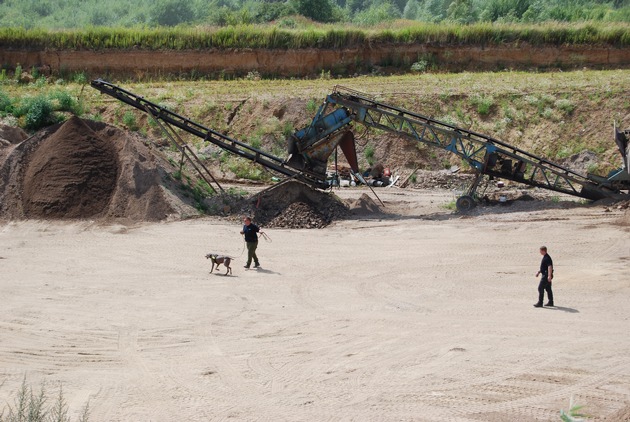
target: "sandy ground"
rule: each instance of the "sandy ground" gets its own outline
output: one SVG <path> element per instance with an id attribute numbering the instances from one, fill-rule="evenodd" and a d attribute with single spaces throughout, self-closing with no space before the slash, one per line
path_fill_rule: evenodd
<path id="1" fill-rule="evenodd" d="M 133 226 L 27 221 L 0 224 L 0 406 L 10 402 L 25 377 L 36 388 L 44 381 L 54 393 L 60 381 L 74 418 L 89 399 L 92 421 L 204 421 L 211 420 L 314 421 L 556 421 L 572 399 L 596 419 L 630 420 L 630 241 L 628 228 L 615 225 L 622 212 L 607 212 L 600 206 L 505 208 L 470 217 L 452 214 L 440 206 L 451 199 L 448 192 L 379 191 L 383 198 L 408 211 L 396 218 L 342 220 L 323 230 L 266 230 L 272 242 L 260 241 L 261 270 L 245 270 L 240 226 L 213 218 Z M 556 308 L 535 309 L 540 244 L 547 244 L 556 265 Z M 234 255 L 233 276 L 209 273 L 210 265 L 203 254 L 213 251 Z M 357 190 L 342 195 L 359 197 Z"/>

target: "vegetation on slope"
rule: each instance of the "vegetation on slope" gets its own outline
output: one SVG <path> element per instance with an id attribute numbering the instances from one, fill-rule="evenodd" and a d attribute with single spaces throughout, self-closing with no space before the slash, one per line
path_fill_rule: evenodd
<path id="1" fill-rule="evenodd" d="M 234 26 L 222 28 L 107 28 L 103 27 L 61 31 L 53 31 L 44 29 L 0 28 L 0 47 L 11 48 L 76 50 L 81 49 L 91 50 L 114 49 L 180 50 L 246 48 L 276 49 L 337 48 L 367 47 L 372 45 L 389 43 L 408 44 L 426 43 L 448 45 L 495 45 L 524 42 L 534 46 L 549 45 L 606 45 L 621 47 L 630 45 L 630 25 L 624 23 L 610 24 L 569 24 L 550 23 L 543 25 L 521 24 L 497 24 L 482 23 L 473 25 L 445 24 L 417 24 L 409 26 L 402 25 L 396 29 L 360 29 L 356 27 L 340 27 L 324 25 L 294 29 L 283 29 L 273 26 Z"/>
<path id="2" fill-rule="evenodd" d="M 598 157 L 588 170 L 603 175 L 620 165 L 619 153 L 612 137 L 612 126 L 615 121 L 623 128 L 630 128 L 630 70 L 583 71 L 537 74 L 521 72 L 434 74 L 330 80 L 256 80 L 176 82 L 118 82 L 125 88 L 204 125 L 281 157 L 286 155 L 286 137 L 309 123 L 319 105 L 337 83 L 372 95 L 385 102 L 464 128 L 489 135 L 530 152 L 555 161 L 561 161 L 588 150 Z M 165 139 L 159 127 L 143 113 L 76 82 L 48 81 L 41 77 L 37 81 L 25 84 L 6 79 L 0 87 L 0 97 L 13 106 L 1 113 L 5 122 L 28 127 L 26 118 L 15 114 L 10 110 L 26 110 L 35 98 L 48 98 L 58 119 L 79 112 L 84 117 L 108 122 L 140 133 L 154 140 Z M 369 165 L 369 160 L 391 162 L 394 168 L 408 167 L 439 168 L 456 164 L 454 155 L 442 154 L 434 148 L 416 145 L 413 153 L 400 147 L 405 142 L 383 133 L 366 132 L 357 124 L 358 147 L 363 167 Z M 182 134 L 185 142 L 196 147 L 199 154 L 228 171 L 248 178 L 265 179 L 265 175 L 197 138 Z M 75 101 L 70 102 L 59 92 L 64 92 Z M 71 111 L 62 111 L 62 103 Z"/>

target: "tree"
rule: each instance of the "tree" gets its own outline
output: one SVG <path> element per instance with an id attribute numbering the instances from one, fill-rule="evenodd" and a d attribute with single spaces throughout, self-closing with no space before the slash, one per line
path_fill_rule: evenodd
<path id="1" fill-rule="evenodd" d="M 424 6 L 421 10 L 419 14 L 419 19 L 424 21 L 433 22 L 439 22 L 446 18 L 447 10 L 450 4 L 450 0 L 425 0 Z"/>
<path id="2" fill-rule="evenodd" d="M 447 12 L 447 16 L 448 20 L 458 23 L 467 24 L 474 22 L 476 19 L 475 14 L 473 9 L 472 0 L 453 0 L 449 6 Z"/>
<path id="3" fill-rule="evenodd" d="M 301 15 L 319 22 L 329 22 L 333 21 L 333 6 L 329 0 L 295 0 L 295 10 Z"/>
<path id="4" fill-rule="evenodd" d="M 420 5 L 418 1 L 419 0 L 408 0 L 408 1 L 404 8 L 403 13 L 403 17 L 406 19 L 413 20 L 417 19 L 419 10 L 420 10 Z"/>
<path id="5" fill-rule="evenodd" d="M 179 24 L 193 21 L 195 16 L 189 1 L 185 0 L 157 0 L 153 7 L 151 15 L 151 20 L 155 23 L 165 26 L 174 26 Z"/>
<path id="6" fill-rule="evenodd" d="M 395 5 L 391 3 L 386 2 L 379 4 L 375 4 L 365 11 L 356 14 L 354 20 L 357 24 L 372 26 L 382 22 L 400 18 L 401 14 Z"/>

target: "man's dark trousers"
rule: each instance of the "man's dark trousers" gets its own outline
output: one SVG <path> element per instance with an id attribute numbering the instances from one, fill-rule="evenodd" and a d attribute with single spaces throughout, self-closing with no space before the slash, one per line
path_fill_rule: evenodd
<path id="1" fill-rule="evenodd" d="M 542 305 L 544 300 L 544 293 L 546 290 L 548 298 L 548 302 L 552 304 L 554 303 L 553 298 L 552 286 L 551 282 L 549 282 L 547 277 L 543 275 L 540 282 L 538 287 L 539 295 L 539 299 L 538 303 Z"/>

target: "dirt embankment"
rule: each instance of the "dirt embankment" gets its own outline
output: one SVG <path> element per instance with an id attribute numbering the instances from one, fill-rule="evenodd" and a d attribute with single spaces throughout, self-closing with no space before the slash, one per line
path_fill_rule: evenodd
<path id="1" fill-rule="evenodd" d="M 621 68 L 630 66 L 630 49 L 607 46 L 541 46 L 533 47 L 523 43 L 517 46 L 439 46 L 427 44 L 403 45 L 379 45 L 366 48 L 279 50 L 257 49 L 201 50 L 177 51 L 113 50 L 93 51 L 26 50 L 0 49 L 0 61 L 14 68 L 18 63 L 24 68 L 38 67 L 54 73 L 73 71 L 86 71 L 92 75 L 129 75 L 162 74 L 198 72 L 205 73 L 244 74 L 250 71 L 257 71 L 262 74 L 282 76 L 313 76 L 324 70 L 330 71 L 335 75 L 348 75 L 369 71 L 379 67 L 408 71 L 411 65 L 421 57 L 426 59 L 428 63 L 446 71 L 548 68 Z"/>

